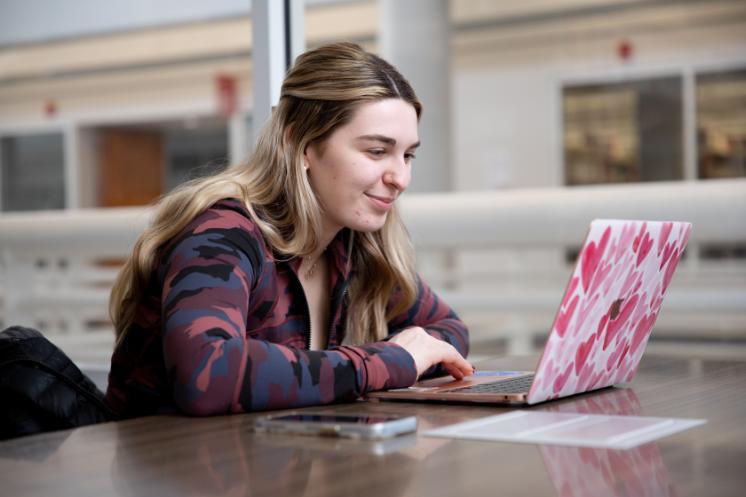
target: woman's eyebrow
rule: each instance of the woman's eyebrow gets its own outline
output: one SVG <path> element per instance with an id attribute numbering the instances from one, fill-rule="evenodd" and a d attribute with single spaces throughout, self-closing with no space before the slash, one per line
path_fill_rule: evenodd
<path id="1" fill-rule="evenodd" d="M 393 146 L 397 143 L 396 139 L 384 135 L 376 134 L 371 134 L 369 135 L 362 135 L 357 137 L 357 140 L 376 141 L 384 143 Z M 407 148 L 409 149 L 416 148 L 420 146 L 420 141 L 418 141 Z"/>

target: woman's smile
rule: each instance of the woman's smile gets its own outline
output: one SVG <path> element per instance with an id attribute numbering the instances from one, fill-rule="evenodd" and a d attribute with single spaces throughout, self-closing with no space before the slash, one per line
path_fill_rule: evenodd
<path id="1" fill-rule="evenodd" d="M 381 196 L 365 193 L 365 194 L 371 201 L 375 208 L 384 212 L 388 212 L 393 206 L 396 198 L 387 196 Z"/>

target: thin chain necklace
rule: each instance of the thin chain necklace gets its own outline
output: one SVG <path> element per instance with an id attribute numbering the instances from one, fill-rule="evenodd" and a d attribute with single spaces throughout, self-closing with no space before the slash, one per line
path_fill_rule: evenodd
<path id="1" fill-rule="evenodd" d="M 326 247 L 311 265 L 303 274 L 304 279 L 308 280 L 312 278 L 315 273 L 316 268 L 317 268 L 320 261 L 325 254 L 326 252 Z"/>

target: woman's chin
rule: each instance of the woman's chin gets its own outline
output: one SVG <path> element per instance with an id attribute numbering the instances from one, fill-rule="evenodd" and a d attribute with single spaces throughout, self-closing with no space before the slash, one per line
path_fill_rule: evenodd
<path id="1" fill-rule="evenodd" d="M 363 219 L 356 219 L 355 222 L 351 223 L 348 227 L 355 231 L 362 232 L 374 232 L 378 231 L 384 227 L 386 220 L 387 214 L 382 214 L 384 215 L 369 216 Z"/>

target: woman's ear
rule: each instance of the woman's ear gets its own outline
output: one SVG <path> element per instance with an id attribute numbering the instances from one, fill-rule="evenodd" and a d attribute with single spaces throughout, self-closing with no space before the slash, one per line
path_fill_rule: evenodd
<path id="1" fill-rule="evenodd" d="M 304 168 L 308 172 L 310 165 L 316 161 L 318 157 L 318 152 L 316 143 L 312 141 L 308 143 L 304 146 L 303 154 Z"/>
<path id="2" fill-rule="evenodd" d="M 303 150 L 302 157 L 303 167 L 306 172 L 308 172 L 309 168 L 308 147 L 308 145 L 306 145 Z"/>

